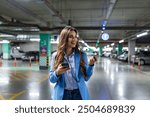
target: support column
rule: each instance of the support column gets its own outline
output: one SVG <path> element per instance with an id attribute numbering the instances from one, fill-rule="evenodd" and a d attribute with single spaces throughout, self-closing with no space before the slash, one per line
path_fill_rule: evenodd
<path id="1" fill-rule="evenodd" d="M 100 46 L 99 49 L 99 56 L 102 56 L 103 52 L 103 47 Z"/>
<path id="2" fill-rule="evenodd" d="M 128 62 L 131 62 L 131 56 L 135 54 L 135 42 L 136 44 L 135 40 L 129 40 L 128 43 Z"/>
<path id="3" fill-rule="evenodd" d="M 98 46 L 99 50 L 99 56 L 102 56 L 103 52 L 103 48 L 101 44 L 101 40 L 99 39 L 98 38 L 96 45 L 97 48 Z"/>
<path id="4" fill-rule="evenodd" d="M 112 52 L 115 53 L 116 53 L 116 48 L 115 44 L 112 48 Z"/>
<path id="5" fill-rule="evenodd" d="M 118 49 L 117 53 L 119 56 L 122 52 L 123 47 L 122 43 L 119 43 L 118 45 Z"/>
<path id="6" fill-rule="evenodd" d="M 39 42 L 40 46 L 39 44 L 40 49 L 39 64 L 39 69 L 42 70 L 48 70 L 49 68 L 49 62 L 51 54 L 51 49 L 50 45 L 51 47 L 50 43 L 51 39 L 50 33 L 46 32 L 47 33 L 44 32 L 42 33 L 40 33 L 40 44 Z"/>
<path id="7" fill-rule="evenodd" d="M 9 59 L 10 55 L 10 45 L 9 41 L 6 41 L 6 44 L 5 41 L 3 41 L 2 49 L 3 55 L 3 59 Z"/>

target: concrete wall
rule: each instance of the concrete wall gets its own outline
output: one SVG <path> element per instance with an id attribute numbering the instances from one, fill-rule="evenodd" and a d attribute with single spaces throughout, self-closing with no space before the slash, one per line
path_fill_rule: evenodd
<path id="1" fill-rule="evenodd" d="M 55 50 L 57 50 L 57 44 L 52 44 L 51 47 L 51 52 Z"/>
<path id="2" fill-rule="evenodd" d="M 20 48 L 20 50 L 23 50 L 24 52 L 31 51 L 39 51 L 39 42 L 29 42 L 25 43 L 21 43 L 19 44 Z M 57 44 L 52 44 L 51 47 L 51 51 L 57 50 Z"/>
<path id="3" fill-rule="evenodd" d="M 29 51 L 39 51 L 39 42 L 29 42 L 25 43 L 21 43 L 20 45 L 20 49 L 26 52 Z"/>

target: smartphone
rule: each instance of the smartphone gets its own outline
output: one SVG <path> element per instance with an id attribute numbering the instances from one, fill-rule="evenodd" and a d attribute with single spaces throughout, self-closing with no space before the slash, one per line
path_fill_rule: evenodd
<path id="1" fill-rule="evenodd" d="M 97 57 L 95 56 L 93 56 L 94 60 L 97 61 Z"/>
<path id="2" fill-rule="evenodd" d="M 69 64 L 66 62 L 61 64 L 64 68 L 69 68 Z"/>

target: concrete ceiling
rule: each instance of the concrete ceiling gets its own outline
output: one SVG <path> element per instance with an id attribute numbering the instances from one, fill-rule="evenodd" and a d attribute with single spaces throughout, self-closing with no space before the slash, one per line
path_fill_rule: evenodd
<path id="1" fill-rule="evenodd" d="M 107 41 L 102 41 L 103 44 L 114 43 L 112 42 L 117 42 L 122 39 L 129 39 L 128 37 L 144 30 L 150 29 L 150 0 L 1 0 L 0 9 L 0 22 L 1 20 L 0 29 L 0 33 L 13 34 L 15 35 L 20 34 L 30 34 L 37 35 L 41 31 L 49 31 L 52 33 L 59 33 L 62 28 L 67 25 L 71 25 L 75 27 L 79 30 L 80 37 L 84 40 L 91 45 L 95 45 L 97 40 L 102 38 L 100 36 L 103 22 L 106 21 L 106 28 L 105 32 L 110 33 L 110 39 Z"/>

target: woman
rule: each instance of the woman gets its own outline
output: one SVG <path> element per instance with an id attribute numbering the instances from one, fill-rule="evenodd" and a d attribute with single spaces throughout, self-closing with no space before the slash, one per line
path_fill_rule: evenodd
<path id="1" fill-rule="evenodd" d="M 89 98 L 89 96 L 88 91 L 86 86 L 85 81 L 88 81 L 91 76 L 93 72 L 94 62 L 95 64 L 96 60 L 94 57 L 90 57 L 89 62 L 88 64 L 87 56 L 85 53 L 80 51 L 78 47 L 78 43 L 77 30 L 74 28 L 70 26 L 66 26 L 61 32 L 59 38 L 59 40 L 57 52 L 53 53 L 51 61 L 51 63 L 49 75 L 50 82 L 55 83 L 56 83 L 55 87 L 54 88 L 52 99 L 57 100 L 88 100 Z"/>

